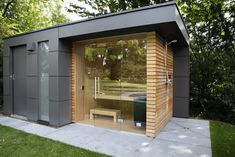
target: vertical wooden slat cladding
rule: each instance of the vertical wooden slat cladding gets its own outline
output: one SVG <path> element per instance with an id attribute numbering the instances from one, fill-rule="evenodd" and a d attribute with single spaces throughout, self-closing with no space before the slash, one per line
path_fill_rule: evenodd
<path id="1" fill-rule="evenodd" d="M 173 103 L 173 85 L 166 85 L 166 81 L 165 58 L 165 43 L 157 36 L 155 32 L 148 32 L 147 35 L 147 92 L 147 118 L 146 135 L 151 137 L 155 137 L 166 124 L 170 117 L 172 117 Z M 171 81 L 173 77 L 173 53 L 172 49 L 168 45 L 167 64 L 167 70 L 169 75 L 171 75 Z"/>
<path id="2" fill-rule="evenodd" d="M 77 110 L 77 87 L 76 89 L 77 83 L 77 77 L 76 79 L 77 73 L 77 59 L 76 48 L 76 44 L 74 41 L 72 49 L 72 59 L 71 72 L 72 76 L 71 85 L 72 92 L 71 90 L 72 98 L 72 102 L 71 106 L 72 112 L 72 122 L 76 122 L 77 120 L 77 113 L 78 115 Z"/>

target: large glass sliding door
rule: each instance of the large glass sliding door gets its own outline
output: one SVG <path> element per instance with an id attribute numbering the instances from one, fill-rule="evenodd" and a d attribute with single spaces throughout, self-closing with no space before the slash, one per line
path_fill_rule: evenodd
<path id="1" fill-rule="evenodd" d="M 93 44 L 85 45 L 84 60 L 85 64 L 84 69 L 85 72 L 84 77 L 84 86 L 85 90 L 84 91 L 85 119 L 86 121 L 95 125 L 117 129 L 120 129 L 120 125 L 117 120 L 121 113 L 120 108 L 119 102 L 120 98 L 120 79 L 121 61 L 116 52 L 112 50 L 107 48 L 107 43 L 102 43 L 98 44 Z"/>
<path id="2" fill-rule="evenodd" d="M 146 44 L 145 40 L 128 40 L 124 41 L 125 47 L 123 50 L 123 54 L 121 68 L 121 98 L 122 114 L 123 122 L 121 126 L 121 130 L 136 132 L 141 133 L 145 133 L 146 117 Z"/>
<path id="3" fill-rule="evenodd" d="M 93 43 L 84 45 L 84 118 L 83 122 L 99 126 L 135 132 L 143 133 L 145 132 L 146 112 L 146 44 L 144 39 L 133 39 L 131 40 L 123 40 Z"/>

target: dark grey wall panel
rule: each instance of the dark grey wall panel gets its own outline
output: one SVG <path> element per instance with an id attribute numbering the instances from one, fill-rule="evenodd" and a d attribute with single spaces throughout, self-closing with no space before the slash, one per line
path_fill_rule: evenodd
<path id="1" fill-rule="evenodd" d="M 174 88 L 175 90 L 173 91 L 174 97 L 184 97 L 188 98 L 189 94 L 188 78 L 189 77 L 175 77 L 174 80 Z"/>
<path id="2" fill-rule="evenodd" d="M 3 76 L 3 95 L 8 96 L 10 95 L 10 80 L 9 76 Z"/>
<path id="3" fill-rule="evenodd" d="M 71 42 L 66 41 L 64 40 L 60 40 L 59 50 L 55 51 L 50 51 L 49 58 L 50 58 L 49 75 L 50 75 L 49 80 L 49 89 L 50 103 L 49 116 L 50 122 L 48 122 L 52 125 L 59 126 L 67 124 L 71 122 Z"/>
<path id="4" fill-rule="evenodd" d="M 60 126 L 60 119 L 59 106 L 59 102 L 57 101 L 50 101 L 49 110 L 49 118 L 50 122 L 49 120 L 50 125 L 59 126 Z"/>
<path id="5" fill-rule="evenodd" d="M 27 57 L 27 75 L 30 76 L 28 75 L 33 76 L 37 76 L 38 74 L 38 61 L 37 54 L 28 54 Z"/>
<path id="6" fill-rule="evenodd" d="M 27 98 L 38 98 L 38 90 L 39 92 L 38 87 L 38 77 L 27 77 Z"/>
<path id="7" fill-rule="evenodd" d="M 61 122 L 60 120 L 60 125 L 64 125 L 70 123 L 71 123 L 71 107 L 70 103 L 71 105 L 71 100 L 65 100 L 67 101 L 63 101 L 59 102 L 60 112 L 60 116 Z"/>
<path id="8" fill-rule="evenodd" d="M 4 52 L 3 50 L 3 55 L 4 57 L 8 57 L 10 53 L 10 49 L 7 41 L 9 40 L 7 39 L 5 39 L 4 42 L 3 48 Z"/>
<path id="9" fill-rule="evenodd" d="M 71 99 L 71 83 L 70 85 L 71 81 L 70 82 L 71 78 L 72 77 L 65 77 L 61 76 L 59 77 L 51 77 L 50 76 L 49 81 L 50 86 L 49 84 L 50 91 L 49 89 L 50 100 L 55 101 L 62 101 Z"/>
<path id="10" fill-rule="evenodd" d="M 50 76 L 58 76 L 59 67 L 58 69 L 59 62 L 59 58 L 58 60 L 59 57 L 59 55 L 58 51 L 52 51 L 54 52 L 50 52 L 49 55 L 49 59 L 50 67 L 49 65 Z"/>
<path id="11" fill-rule="evenodd" d="M 4 48 L 4 54 L 5 56 L 3 56 L 3 96 L 2 94 L 3 98 L 3 110 L 5 114 L 11 114 L 12 110 L 11 95 L 11 90 L 10 92 L 11 86 L 10 82 L 11 80 L 11 79 L 9 75 L 10 73 L 10 69 L 9 62 L 10 64 L 9 60 L 10 58 L 11 57 L 5 55 L 7 55 L 9 54 L 5 53 L 6 50 L 7 52 L 7 47 L 5 43 Z"/>
<path id="12" fill-rule="evenodd" d="M 52 64 L 51 64 L 49 68 L 50 68 L 50 76 L 71 76 L 71 53 L 57 52 L 50 52 L 50 63 L 54 63 Z"/>
<path id="13" fill-rule="evenodd" d="M 4 58 L 3 56 L 3 75 L 6 75 L 4 76 L 9 75 L 10 69 L 10 64 L 9 66 L 10 62 L 10 58 L 5 56 Z"/>
<path id="14" fill-rule="evenodd" d="M 3 109 L 5 114 L 11 114 L 12 112 L 12 108 L 11 101 L 10 103 L 11 97 L 9 96 L 3 96 Z"/>
<path id="15" fill-rule="evenodd" d="M 173 116 L 177 117 L 188 118 L 189 116 L 189 112 L 188 114 L 189 110 L 189 100 L 185 98 L 180 98 L 174 97 L 174 104 L 173 108 L 174 114 Z"/>
<path id="16" fill-rule="evenodd" d="M 7 43 L 5 42 L 4 41 L 4 45 L 3 62 L 3 110 L 5 114 L 12 114 L 12 83 L 10 75 L 12 70 L 11 61 L 11 56 L 9 52 L 10 48 L 9 48 Z"/>
<path id="17" fill-rule="evenodd" d="M 176 67 L 177 67 L 174 72 L 175 72 L 175 76 L 188 76 L 189 74 L 189 67 L 185 66 L 186 65 L 189 63 L 189 57 L 178 57 L 180 56 L 174 58 L 175 62 L 174 62 Z"/>
<path id="18" fill-rule="evenodd" d="M 38 110 L 39 112 L 38 97 L 39 97 L 38 90 L 38 59 L 37 50 L 37 46 L 36 42 L 28 42 L 27 44 L 28 46 L 28 43 L 33 43 L 33 46 L 29 49 L 33 49 L 30 51 L 27 51 L 26 63 L 27 63 L 27 102 L 27 118 L 30 120 L 37 121 L 38 119 Z M 31 51 L 33 50 L 34 48 L 34 51 Z"/>
<path id="19" fill-rule="evenodd" d="M 189 55 L 189 47 L 179 47 L 174 49 L 175 53 L 174 51 L 174 57 L 177 57 L 174 59 L 177 59 L 179 57 L 185 57 L 185 60 L 186 58 L 189 62 L 189 57 L 188 59 Z"/>
<path id="20" fill-rule="evenodd" d="M 178 48 L 174 49 L 174 77 L 173 100 L 174 104 L 173 111 L 173 116 L 178 117 L 189 117 L 189 47 L 180 47 L 182 48 Z"/>
<path id="21" fill-rule="evenodd" d="M 56 75 L 63 76 L 71 76 L 71 53 L 59 53 L 58 60 L 59 58 L 59 67 L 58 74 L 54 74 Z"/>
<path id="22" fill-rule="evenodd" d="M 59 98 L 63 100 L 67 100 L 71 99 L 71 77 L 59 77 L 59 90 L 60 88 L 59 93 Z"/>
<path id="23" fill-rule="evenodd" d="M 67 100 L 65 101 L 50 101 L 50 115 L 49 113 L 50 117 L 50 125 L 59 126 L 65 125 L 66 124 L 71 123 L 71 100 Z"/>
<path id="24" fill-rule="evenodd" d="M 39 104 L 38 99 L 35 99 L 27 98 L 27 118 L 30 120 L 37 121 L 38 119 L 38 102 Z"/>
<path id="25" fill-rule="evenodd" d="M 49 77 L 49 91 L 50 101 L 59 101 L 60 97 L 59 99 L 59 92 L 60 94 L 59 87 L 59 78 L 57 77 Z"/>
<path id="26" fill-rule="evenodd" d="M 63 27 L 59 27 L 59 38 L 64 38 L 68 37 L 73 36 L 88 34 L 99 32 L 114 30 L 126 28 L 142 26 L 155 24 L 157 23 L 161 23 L 175 21 L 175 15 L 176 9 L 177 9 L 175 5 L 170 5 L 168 6 L 162 7 L 156 8 L 158 9 L 152 8 L 148 9 L 139 11 L 131 12 L 120 14 L 115 14 L 115 16 L 104 16 L 96 19 L 83 21 L 73 24 L 67 25 Z"/>

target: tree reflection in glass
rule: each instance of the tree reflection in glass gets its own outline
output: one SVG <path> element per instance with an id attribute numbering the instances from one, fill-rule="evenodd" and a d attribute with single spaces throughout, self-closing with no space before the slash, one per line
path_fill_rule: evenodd
<path id="1" fill-rule="evenodd" d="M 90 44 L 85 46 L 85 86 L 93 86 L 87 89 L 92 89 L 92 92 L 85 94 L 85 98 L 90 98 L 95 95 L 95 103 L 94 107 L 99 108 L 104 108 L 117 109 L 121 111 L 121 115 L 119 117 L 120 122 L 124 124 L 125 123 L 134 126 L 134 106 L 135 100 L 142 96 L 146 96 L 146 41 L 141 39 L 136 39 L 132 40 L 126 40 L 112 41 L 104 43 L 96 43 Z M 144 117 L 143 121 L 147 120 Z"/>

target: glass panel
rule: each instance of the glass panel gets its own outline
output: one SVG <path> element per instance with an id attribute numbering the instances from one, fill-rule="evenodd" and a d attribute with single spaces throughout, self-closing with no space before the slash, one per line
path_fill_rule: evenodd
<path id="1" fill-rule="evenodd" d="M 95 125 L 134 132 L 145 133 L 146 113 L 146 44 L 145 40 L 139 40 L 136 39 L 132 40 L 127 40 L 111 41 L 104 43 L 89 44 L 85 46 L 85 72 L 84 81 L 85 85 L 84 98 L 85 118 L 86 123 L 94 123 Z"/>
<path id="2" fill-rule="evenodd" d="M 49 121 L 49 49 L 48 42 L 40 42 L 39 45 L 39 68 L 40 80 L 39 84 L 40 92 L 40 120 L 47 121 Z"/>
<path id="3" fill-rule="evenodd" d="M 86 71 L 85 82 L 85 94 L 84 99 L 86 111 L 85 110 L 86 119 L 90 118 L 90 121 L 95 119 L 95 125 L 112 128 L 120 129 L 120 125 L 117 121 L 117 116 L 120 115 L 119 103 L 120 97 L 120 66 L 121 62 L 117 55 L 117 51 L 112 43 L 102 43 L 98 44 L 91 44 L 85 46 L 85 67 Z"/>
<path id="4" fill-rule="evenodd" d="M 122 130 L 140 133 L 145 133 L 146 119 L 146 51 L 146 42 L 143 40 L 129 40 L 125 42 L 125 47 L 123 50 L 123 55 L 121 71 L 121 105 L 122 110 L 121 110 L 123 121 L 122 126 Z"/>
<path id="5" fill-rule="evenodd" d="M 94 118 L 92 114 L 92 113 L 94 110 L 94 84 L 95 72 L 96 72 L 93 61 L 94 60 L 96 59 L 93 56 L 91 57 L 85 53 L 85 63 L 84 72 L 85 70 L 84 79 L 84 90 L 84 120 L 82 122 L 89 124 L 95 125 L 94 124 Z"/>
<path id="6" fill-rule="evenodd" d="M 120 53 L 120 49 L 117 46 L 115 42 L 108 42 L 110 43 L 105 43 L 97 44 L 98 50 L 98 56 L 100 60 L 100 72 L 98 75 L 98 88 L 97 97 L 95 105 L 96 109 L 96 113 L 103 111 L 105 113 L 102 115 L 97 116 L 95 120 L 95 124 L 100 126 L 112 128 L 116 129 L 120 129 L 120 125 L 117 120 L 119 115 L 121 114 L 120 111 L 120 107 L 119 103 L 120 97 L 120 78 L 121 62 L 121 58 L 119 58 Z"/>

